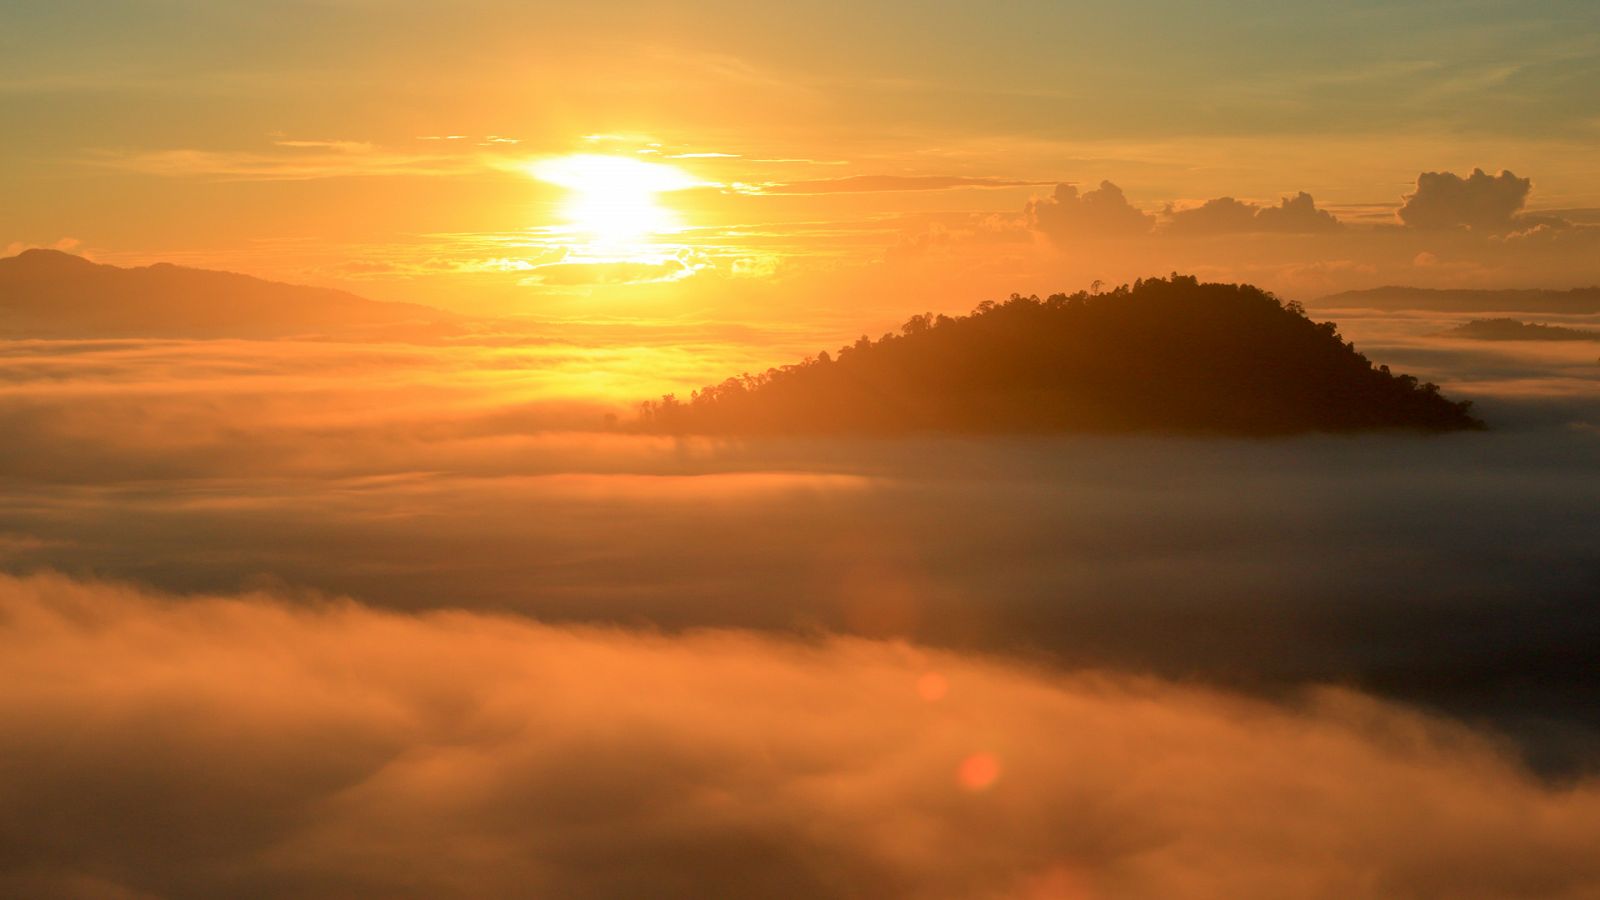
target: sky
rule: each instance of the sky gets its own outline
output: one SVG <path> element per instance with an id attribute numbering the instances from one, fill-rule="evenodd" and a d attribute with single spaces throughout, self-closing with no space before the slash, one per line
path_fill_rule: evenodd
<path id="1" fill-rule="evenodd" d="M 738 3 L 289 2 L 21 2 L 0 10 L 0 117 L 15 124 L 0 152 L 0 247 L 59 246 L 122 265 L 168 260 L 475 312 L 557 318 L 877 318 L 930 309 L 955 312 L 1014 291 L 1040 294 L 1178 270 L 1255 283 L 1300 299 L 1387 283 L 1568 287 L 1594 283 L 1600 182 L 1591 154 L 1600 126 L 1600 11 L 1587 2 L 1357 3 L 1008 3 L 997 9 L 958 3 L 812 3 L 800 9 Z M 537 177 L 539 163 L 580 153 L 672 166 L 682 183 L 652 197 L 673 223 L 609 247 L 571 231 L 571 188 Z M 1105 181 L 1148 218 L 1119 230 L 1056 208 L 1058 183 L 1088 195 Z M 1271 208 L 1304 192 L 1327 219 L 1177 218 L 1219 197 Z M 1454 209 L 1419 225 L 1397 215 L 1430 171 L 1470 180 L 1442 202 Z M 1528 181 L 1505 194 L 1470 178 L 1475 168 Z"/>

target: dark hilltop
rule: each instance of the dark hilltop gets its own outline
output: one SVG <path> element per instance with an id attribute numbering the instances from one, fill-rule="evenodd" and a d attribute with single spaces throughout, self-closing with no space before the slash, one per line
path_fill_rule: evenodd
<path id="1" fill-rule="evenodd" d="M 1313 323 L 1300 306 L 1248 285 L 1206 283 L 1176 274 L 1098 293 L 1057 294 L 1044 299 L 1014 295 L 1003 303 L 983 302 L 968 316 L 920 315 L 875 341 L 863 336 L 851 346 L 757 375 L 742 375 L 694 392 L 686 402 L 670 395 L 641 405 L 639 428 L 666 433 L 811 434 L 1142 432 L 1260 436 L 1378 430 L 1450 431 L 1485 427 L 1469 413 L 1470 402 L 1449 401 L 1436 386 L 1373 364 L 1340 336 L 1333 322 Z"/>

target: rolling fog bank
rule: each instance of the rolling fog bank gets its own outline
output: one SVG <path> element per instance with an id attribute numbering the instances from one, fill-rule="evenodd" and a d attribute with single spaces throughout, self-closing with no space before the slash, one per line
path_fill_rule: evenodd
<path id="1" fill-rule="evenodd" d="M 1600 834 L 1600 694 L 1591 669 L 1600 649 L 1600 367 L 1573 347 L 1450 339 L 1451 316 L 1351 314 L 1340 322 L 1363 352 L 1475 401 L 1491 432 L 1237 440 L 1145 436 L 720 440 L 627 434 L 628 400 L 794 357 L 797 334 L 701 342 L 600 327 L 540 343 L 461 346 L 157 340 L 15 341 L 0 349 L 0 759 L 0 893 L 46 898 L 507 895 L 892 897 L 1589 898 L 1600 881 L 1591 850 Z"/>
<path id="2" fill-rule="evenodd" d="M 1361 351 L 1473 401 L 1494 430 L 1483 434 L 1234 440 L 1140 437 L 721 440 L 639 436 L 608 429 L 606 416 L 629 415 L 617 398 L 648 396 L 667 378 L 693 383 L 753 351 L 746 343 L 695 353 L 642 343 L 635 329 L 622 342 L 481 348 L 226 341 L 30 341 L 6 343 L 0 409 L 0 566 L 13 573 L 53 571 L 187 593 L 270 588 L 282 596 L 347 596 L 380 609 L 501 611 L 549 622 L 604 623 L 673 631 L 708 627 L 888 638 L 1036 660 L 1059 669 L 1088 666 L 1202 681 L 1270 694 L 1308 684 L 1341 684 L 1432 707 L 1516 733 L 1530 757 L 1551 772 L 1596 766 L 1597 697 L 1586 667 L 1600 646 L 1592 599 L 1600 593 L 1600 365 L 1571 347 L 1442 338 L 1450 317 L 1354 314 L 1339 321 Z"/>
<path id="3" fill-rule="evenodd" d="M 1593 780 L 1553 787 L 1531 777 L 1482 734 L 1345 690 L 1319 688 L 1270 704 L 1203 687 L 1106 672 L 1061 673 L 993 658 L 860 638 L 797 641 L 707 630 L 674 636 L 611 628 L 565 627 L 464 612 L 402 615 L 261 593 L 183 598 L 56 577 L 0 578 L 0 756 L 0 790 L 9 800 L 0 814 L 0 892 L 38 898 L 637 896 L 1170 898 L 1579 898 L 1599 884 L 1600 789 Z"/>

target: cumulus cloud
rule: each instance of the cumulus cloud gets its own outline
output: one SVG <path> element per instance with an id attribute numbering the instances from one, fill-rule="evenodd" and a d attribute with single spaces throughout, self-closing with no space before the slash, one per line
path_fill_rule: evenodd
<path id="1" fill-rule="evenodd" d="M 1404 196 L 1404 203 L 1398 212 L 1399 219 L 1408 226 L 1421 229 L 1444 229 L 1465 228 L 1477 231 L 1501 232 L 1512 229 L 1516 215 L 1522 208 L 1531 189 L 1531 180 L 1503 170 L 1495 177 L 1475 168 L 1467 179 L 1450 172 L 1425 172 L 1418 175 L 1415 192 Z"/>
<path id="2" fill-rule="evenodd" d="M 1145 234 L 1153 228 L 1156 220 L 1128 202 L 1122 190 L 1110 181 L 1102 181 L 1098 188 L 1081 193 L 1075 185 L 1064 183 L 1057 184 L 1051 197 L 1031 200 L 1026 206 L 1026 215 L 1030 226 L 1058 243 L 1087 238 Z"/>
<path id="3" fill-rule="evenodd" d="M 1227 197 L 1213 199 L 1196 208 L 1177 210 L 1169 208 L 1169 230 L 1179 234 L 1280 233 L 1316 233 L 1337 230 L 1341 224 L 1330 212 L 1318 209 L 1312 196 L 1301 191 L 1295 197 L 1282 199 L 1277 207 L 1264 207 Z"/>
<path id="4" fill-rule="evenodd" d="M 1282 706 L 1149 679 L 1088 673 L 1060 674 L 894 642 L 839 638 L 802 643 L 717 631 L 677 637 L 458 613 L 399 616 L 344 603 L 251 596 L 177 598 L 42 575 L 0 579 L 0 774 L 0 890 L 35 897 L 387 896 L 756 896 L 1236 898 L 1581 897 L 1600 889 L 1600 785 L 1588 780 L 1557 789 L 1534 780 L 1473 732 L 1346 691 L 1322 689 Z"/>

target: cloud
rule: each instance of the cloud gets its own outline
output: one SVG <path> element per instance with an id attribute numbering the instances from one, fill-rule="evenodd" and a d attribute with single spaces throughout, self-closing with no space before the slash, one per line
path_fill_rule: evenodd
<path id="1" fill-rule="evenodd" d="M 291 139 L 279 137 L 273 141 L 273 146 L 301 150 L 329 150 L 341 153 L 356 154 L 371 154 L 376 148 L 372 143 L 359 141 L 337 140 Z"/>
<path id="2" fill-rule="evenodd" d="M 659 261 L 565 261 L 534 266 L 523 283 L 553 286 L 606 285 L 642 284 L 675 281 L 686 278 L 705 268 L 704 260 L 686 260 L 675 257 Z"/>
<path id="3" fill-rule="evenodd" d="M 1514 243 L 1536 243 L 1549 244 L 1559 242 L 1569 242 L 1575 244 L 1593 244 L 1596 234 L 1600 234 L 1600 230 L 1591 225 L 1578 225 L 1567 219 L 1551 215 L 1520 215 L 1514 221 L 1515 230 L 1493 236 L 1493 239 Z"/>
<path id="4" fill-rule="evenodd" d="M 1026 216 L 1031 227 L 1058 243 L 1065 243 L 1076 239 L 1144 234 L 1150 232 L 1156 219 L 1130 204 L 1120 188 L 1108 181 L 1102 181 L 1098 188 L 1081 194 L 1075 185 L 1064 183 L 1057 184 L 1051 197 L 1031 200 L 1026 207 Z"/>
<path id="5" fill-rule="evenodd" d="M 840 159 L 818 159 L 803 157 L 777 157 L 775 158 L 758 158 L 749 160 L 750 162 L 768 164 L 794 164 L 828 166 L 841 166 L 850 164 L 850 160 Z"/>
<path id="6" fill-rule="evenodd" d="M 889 258 L 912 258 L 949 251 L 956 248 L 984 247 L 992 252 L 994 248 L 1007 245 L 1025 245 L 1033 242 L 1033 234 L 1025 222 L 1014 216 L 988 215 L 968 216 L 964 220 L 949 224 L 939 221 L 930 222 L 923 229 L 902 234 L 897 242 L 887 250 Z"/>
<path id="7" fill-rule="evenodd" d="M 1600 784 L 1543 785 L 1505 759 L 1493 743 L 1464 729 L 1343 690 L 1316 690 L 1284 706 L 1144 678 L 1046 671 L 995 660 L 859 638 L 788 642 L 728 631 L 671 636 L 461 613 L 389 615 L 348 603 L 262 595 L 174 597 L 47 575 L 0 579 L 0 786 L 0 891 L 17 897 L 154 896 L 619 897 L 634 896 L 1275 898 L 1584 897 L 1600 889 Z"/>
<path id="8" fill-rule="evenodd" d="M 1199 207 L 1180 210 L 1169 209 L 1169 231 L 1178 234 L 1283 233 L 1322 233 L 1338 230 L 1340 222 L 1329 212 L 1317 209 L 1311 195 L 1301 192 L 1292 198 L 1282 198 L 1278 207 L 1263 207 L 1226 197 L 1210 200 Z"/>
<path id="9" fill-rule="evenodd" d="M 753 332 L 689 317 L 662 324 L 616 321 L 595 308 L 580 322 L 538 321 L 527 332 L 473 336 L 458 346 L 222 341 L 0 341 L 0 526 L 10 567 L 99 573 L 179 590 L 229 590 L 265 576 L 405 608 L 511 609 L 546 618 L 904 635 L 928 643 L 1006 652 L 1022 645 L 1047 658 L 1275 688 L 1331 680 L 1493 721 L 1546 760 L 1600 760 L 1600 694 L 1584 666 L 1600 645 L 1591 599 L 1600 562 L 1600 483 L 1592 477 L 1595 436 L 1565 431 L 1569 423 L 1600 423 L 1600 369 L 1589 354 L 1545 347 L 1527 359 L 1429 338 L 1396 342 L 1385 328 L 1435 335 L 1452 322 L 1339 322 L 1373 360 L 1444 383 L 1449 395 L 1475 398 L 1497 432 L 1449 442 L 1385 437 L 1257 443 L 1097 438 L 982 440 L 679 442 L 607 430 L 605 413 L 628 417 L 632 402 L 839 346 L 834 335 L 785 326 Z"/>
<path id="10" fill-rule="evenodd" d="M 238 181 L 300 181 L 347 177 L 456 175 L 480 171 L 489 166 L 481 159 L 469 155 L 445 156 L 392 151 L 363 142 L 274 139 L 275 152 L 239 151 L 217 151 L 188 148 L 123 154 L 103 153 L 89 159 L 92 164 L 107 168 L 166 177 L 207 177 Z"/>
<path id="11" fill-rule="evenodd" d="M 83 243 L 80 239 L 72 237 L 62 237 L 55 241 L 47 244 L 30 243 L 23 241 L 15 241 L 8 243 L 0 253 L 0 257 L 9 257 L 18 255 L 30 249 L 49 249 L 69 253 L 84 255 L 78 252 Z"/>
<path id="12" fill-rule="evenodd" d="M 1398 212 L 1399 219 L 1408 226 L 1421 229 L 1444 229 L 1467 228 L 1475 231 L 1504 232 L 1514 227 L 1516 214 L 1521 210 L 1531 189 L 1531 180 L 1503 170 L 1496 176 L 1490 176 L 1481 169 L 1474 169 L 1469 177 L 1463 178 L 1450 172 L 1425 172 L 1418 175 L 1415 192 L 1404 196 L 1404 203 Z"/>
<path id="13" fill-rule="evenodd" d="M 961 188 L 998 188 L 1040 185 L 1048 182 L 1024 181 L 989 177 L 862 175 L 833 179 L 826 179 L 759 185 L 759 193 L 776 194 L 817 194 L 947 190 Z"/>

